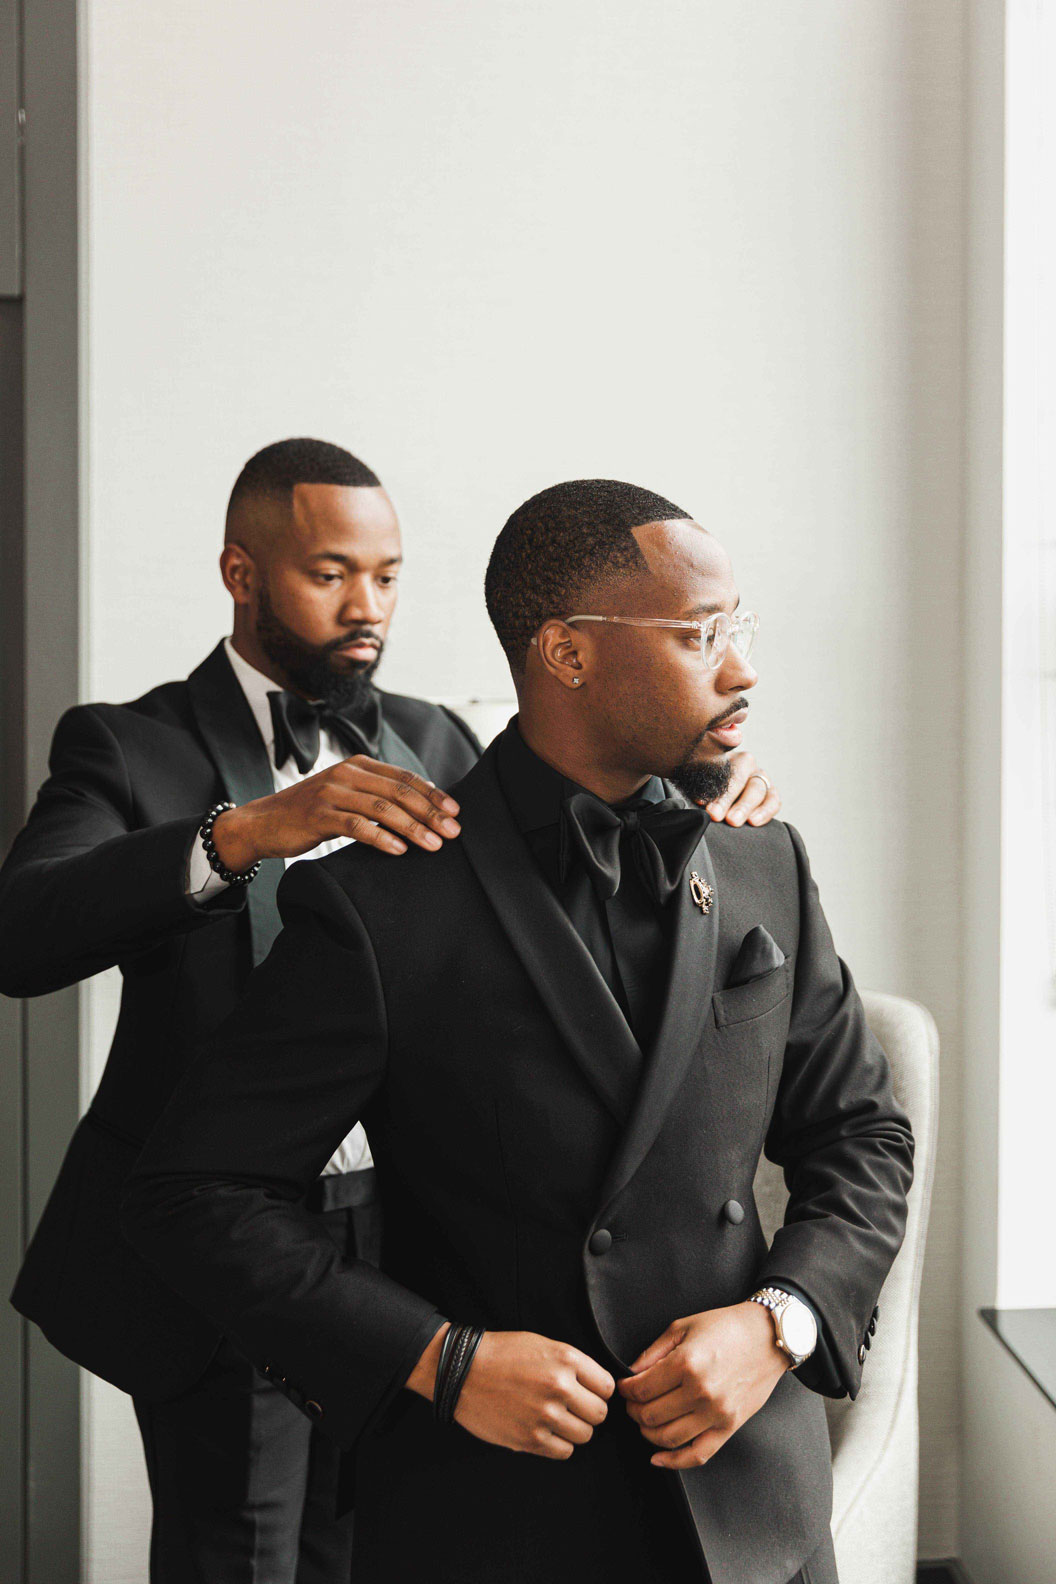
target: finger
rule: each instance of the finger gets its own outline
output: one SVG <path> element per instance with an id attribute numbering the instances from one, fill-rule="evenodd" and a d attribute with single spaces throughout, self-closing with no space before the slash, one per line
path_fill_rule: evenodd
<path id="1" fill-rule="evenodd" d="M 684 1360 L 680 1352 L 676 1350 L 657 1364 L 638 1374 L 627 1377 L 620 1382 L 620 1389 L 626 1399 L 639 1403 L 650 1402 L 681 1385 L 684 1368 Z"/>
<path id="2" fill-rule="evenodd" d="M 577 1352 L 573 1360 L 573 1365 L 577 1379 L 590 1392 L 607 1401 L 614 1393 L 616 1384 L 612 1375 L 588 1355 Z"/>
<path id="3" fill-rule="evenodd" d="M 342 761 L 342 765 L 354 767 L 387 782 L 395 781 L 400 786 L 416 792 L 432 806 L 448 815 L 457 815 L 460 807 L 456 800 L 432 782 L 403 767 L 375 760 L 366 755 L 359 754 Z"/>
<path id="4" fill-rule="evenodd" d="M 631 1366 L 632 1373 L 637 1374 L 661 1361 L 677 1346 L 684 1336 L 684 1327 L 677 1321 L 641 1353 Z"/>
<path id="5" fill-rule="evenodd" d="M 667 1469 L 686 1469 L 702 1465 L 717 1452 L 729 1437 L 729 1432 L 709 1429 L 696 1436 L 689 1444 L 679 1449 L 655 1453 L 650 1459 L 652 1466 Z"/>
<path id="6" fill-rule="evenodd" d="M 430 827 L 407 812 L 397 803 L 382 795 L 372 795 L 362 791 L 345 788 L 333 793 L 335 814 L 364 818 L 369 822 L 389 830 L 403 839 L 430 851 L 435 851 L 444 845 L 444 838 Z"/>
<path id="7" fill-rule="evenodd" d="M 703 1432 L 714 1428 L 707 1420 L 706 1416 L 699 1412 L 682 1415 L 663 1425 L 655 1428 L 640 1426 L 641 1433 L 644 1439 L 661 1450 L 675 1450 L 686 1445 Z"/>
<path id="8" fill-rule="evenodd" d="M 558 1436 L 549 1431 L 544 1430 L 538 1433 L 532 1446 L 528 1450 L 547 1459 L 564 1461 L 570 1457 L 575 1449 L 573 1443 Z"/>
<path id="9" fill-rule="evenodd" d="M 580 1419 L 593 1426 L 599 1425 L 607 1417 L 608 1409 L 607 1402 L 600 1396 L 581 1385 L 577 1381 L 567 1395 L 567 1408 Z"/>
<path id="10" fill-rule="evenodd" d="M 728 809 L 734 803 L 746 786 L 748 777 L 758 768 L 755 758 L 746 748 L 739 748 L 736 754 L 731 754 L 727 761 L 730 772 L 730 778 L 727 782 L 727 789 L 705 806 L 712 819 L 724 819 Z"/>
<path id="11" fill-rule="evenodd" d="M 754 826 L 759 826 L 767 824 L 777 815 L 782 805 L 782 800 L 776 790 L 771 789 L 764 801 L 749 815 L 748 823 Z"/>
<path id="12" fill-rule="evenodd" d="M 407 852 L 407 842 L 388 830 L 374 823 L 363 815 L 356 813 L 342 813 L 335 811 L 333 819 L 334 828 L 330 836 L 319 838 L 323 840 L 341 836 L 395 855 Z"/>
<path id="13" fill-rule="evenodd" d="M 423 790 L 421 780 L 409 771 L 394 771 L 390 774 L 377 773 L 346 760 L 339 768 L 344 772 L 340 784 L 350 788 L 358 795 L 370 795 L 403 808 L 408 814 L 451 836 L 459 834 L 460 826 L 450 813 L 440 808 Z"/>
<path id="14" fill-rule="evenodd" d="M 758 771 L 753 769 L 738 794 L 732 797 L 727 796 L 725 819 L 731 825 L 743 824 L 748 815 L 764 802 L 769 794 L 770 787 Z"/>
<path id="15" fill-rule="evenodd" d="M 642 1428 L 655 1429 L 685 1415 L 699 1406 L 699 1393 L 692 1387 L 684 1382 L 676 1388 L 646 1403 L 627 1401 L 626 1412 Z"/>
<path id="16" fill-rule="evenodd" d="M 563 1408 L 555 1407 L 548 1416 L 547 1429 L 558 1437 L 575 1445 L 585 1444 L 591 1439 L 595 1426 Z"/>

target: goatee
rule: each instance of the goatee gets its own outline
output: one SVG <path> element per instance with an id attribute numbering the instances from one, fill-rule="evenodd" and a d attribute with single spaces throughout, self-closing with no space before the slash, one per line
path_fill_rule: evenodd
<path id="1" fill-rule="evenodd" d="M 317 647 L 305 643 L 277 617 L 271 602 L 266 582 L 261 588 L 256 634 L 264 653 L 285 676 L 293 687 L 310 699 L 323 701 L 331 710 L 354 718 L 366 705 L 372 694 L 372 679 L 379 665 L 384 646 L 373 629 L 351 630 L 333 643 Z M 374 660 L 335 667 L 332 658 L 341 647 L 360 636 L 369 637 L 379 644 Z"/>
<path id="2" fill-rule="evenodd" d="M 706 804 L 723 795 L 728 789 L 732 774 L 732 763 L 728 760 L 697 760 L 687 759 L 667 777 L 684 796 L 696 803 Z"/>

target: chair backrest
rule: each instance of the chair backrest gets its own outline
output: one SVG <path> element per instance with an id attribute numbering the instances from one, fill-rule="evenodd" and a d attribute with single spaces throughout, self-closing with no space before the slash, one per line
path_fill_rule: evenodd
<path id="1" fill-rule="evenodd" d="M 916 1143 L 914 1184 L 911 1191 L 906 1236 L 880 1297 L 882 1320 L 872 1363 L 881 1367 L 866 1369 L 856 1407 L 870 1401 L 876 1410 L 882 1407 L 880 1399 L 889 1399 L 892 1413 L 907 1370 L 915 1370 L 917 1312 L 923 1257 L 934 1170 L 938 1104 L 938 1035 L 931 1013 L 914 1001 L 878 992 L 863 991 L 862 998 L 869 1026 L 889 1058 L 895 1094 L 911 1120 Z M 782 1222 L 788 1195 L 779 1169 L 763 1159 L 755 1181 L 755 1198 L 768 1241 Z M 844 1435 L 849 1399 L 826 1402 L 834 1453 L 838 1454 Z"/>

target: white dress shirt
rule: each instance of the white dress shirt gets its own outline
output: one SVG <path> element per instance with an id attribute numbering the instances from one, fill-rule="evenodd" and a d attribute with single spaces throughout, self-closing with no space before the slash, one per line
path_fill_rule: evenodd
<path id="1" fill-rule="evenodd" d="M 274 732 L 267 693 L 278 690 L 278 684 L 251 665 L 236 651 L 230 639 L 225 637 L 224 645 L 227 656 L 252 710 L 266 750 L 276 793 L 305 779 L 291 753 L 280 767 L 274 766 Z M 196 902 L 202 903 L 226 888 L 226 883 L 211 869 L 200 839 L 192 847 L 186 886 L 187 894 Z M 357 1124 L 324 1168 L 323 1175 L 345 1173 L 366 1169 L 373 1164 L 365 1133 L 361 1124 Z M 348 751 L 321 726 L 319 756 L 309 775 L 316 774 L 348 758 Z M 338 837 L 321 843 L 301 858 L 311 859 L 326 855 L 348 845 L 352 838 Z M 286 866 L 301 859 L 285 859 Z"/>

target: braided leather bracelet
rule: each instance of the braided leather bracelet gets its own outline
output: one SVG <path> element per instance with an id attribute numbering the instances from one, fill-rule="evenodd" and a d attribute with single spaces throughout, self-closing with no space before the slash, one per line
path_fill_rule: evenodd
<path id="1" fill-rule="evenodd" d="M 255 878 L 261 867 L 261 859 L 257 861 L 247 869 L 241 872 L 229 870 L 223 863 L 217 852 L 213 839 L 213 827 L 218 815 L 237 806 L 233 802 L 226 801 L 217 804 L 209 812 L 199 829 L 204 851 L 211 868 L 225 883 L 232 885 L 246 885 Z"/>
<path id="2" fill-rule="evenodd" d="M 453 1422 L 455 1409 L 470 1366 L 484 1334 L 483 1327 L 451 1324 L 446 1334 L 437 1367 L 433 1401 L 434 1415 L 438 1423 L 447 1424 Z"/>

